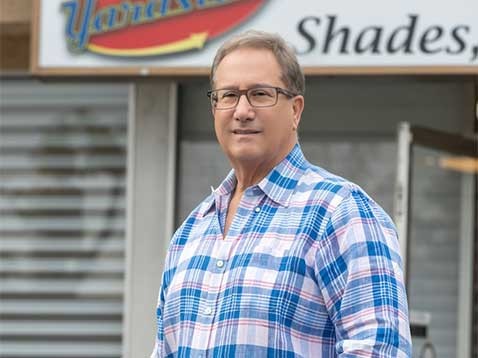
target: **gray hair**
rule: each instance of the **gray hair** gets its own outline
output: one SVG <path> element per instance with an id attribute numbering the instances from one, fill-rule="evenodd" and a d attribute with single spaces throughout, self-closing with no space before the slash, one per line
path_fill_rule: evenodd
<path id="1" fill-rule="evenodd" d="M 242 48 L 250 48 L 270 50 L 275 57 L 281 69 L 281 74 L 280 78 L 289 90 L 295 94 L 305 94 L 305 78 L 294 51 L 285 41 L 280 35 L 259 31 L 251 30 L 234 37 L 225 42 L 218 50 L 216 54 L 211 68 L 210 77 L 211 88 L 214 88 L 215 73 L 221 61 L 229 54 L 235 50 Z"/>

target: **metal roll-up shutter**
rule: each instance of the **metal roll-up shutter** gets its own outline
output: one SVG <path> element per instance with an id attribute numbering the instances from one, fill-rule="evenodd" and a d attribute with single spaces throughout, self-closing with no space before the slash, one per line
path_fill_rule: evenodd
<path id="1" fill-rule="evenodd" d="M 1 82 L 0 127 L 0 356 L 4 358 L 71 357 L 120 358 L 122 347 L 121 341 L 124 279 L 126 143 L 128 90 L 125 84 L 50 84 L 8 79 Z"/>

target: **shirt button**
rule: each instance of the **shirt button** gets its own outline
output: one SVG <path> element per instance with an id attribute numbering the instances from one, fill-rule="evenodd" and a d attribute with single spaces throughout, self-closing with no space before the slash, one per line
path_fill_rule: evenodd
<path id="1" fill-rule="evenodd" d="M 210 307 L 206 307 L 204 310 L 204 314 L 208 315 L 212 314 L 212 308 Z"/>
<path id="2" fill-rule="evenodd" d="M 216 266 L 219 268 L 222 268 L 224 266 L 224 262 L 223 260 L 219 260 L 216 262 Z"/>
<path id="3" fill-rule="evenodd" d="M 259 213 L 261 210 L 261 208 L 259 207 L 257 207 L 253 210 L 257 213 Z"/>

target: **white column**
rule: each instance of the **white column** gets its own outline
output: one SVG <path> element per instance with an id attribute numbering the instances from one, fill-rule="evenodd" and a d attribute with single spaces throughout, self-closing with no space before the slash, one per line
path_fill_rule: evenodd
<path id="1" fill-rule="evenodd" d="M 138 82 L 130 87 L 130 105 L 128 145 L 127 225 L 126 254 L 125 293 L 123 337 L 123 358 L 148 357 L 152 350 L 156 331 L 155 322 L 156 304 L 166 250 L 173 231 L 174 216 L 176 157 L 177 87 L 174 82 L 157 80 L 146 82 Z"/>

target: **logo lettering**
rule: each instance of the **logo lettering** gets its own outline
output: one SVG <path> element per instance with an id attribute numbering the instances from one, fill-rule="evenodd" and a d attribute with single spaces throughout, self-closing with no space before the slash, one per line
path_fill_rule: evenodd
<path id="1" fill-rule="evenodd" d="M 129 49 L 122 47 L 119 32 L 137 28 L 141 25 L 151 25 L 159 35 L 168 38 L 171 28 L 166 29 L 159 25 L 166 20 L 183 18 L 188 15 L 205 17 L 206 13 L 216 9 L 216 16 L 222 12 L 227 11 L 231 13 L 227 18 L 231 24 L 226 23 L 222 24 L 225 30 L 236 25 L 258 9 L 265 0 L 129 0 L 118 1 L 90 0 L 69 0 L 62 3 L 61 9 L 66 18 L 65 34 L 69 50 L 76 53 L 81 53 L 86 51 L 101 52 L 113 55 L 146 55 L 176 52 L 201 47 L 210 35 L 216 35 L 213 31 L 220 32 L 212 27 L 203 29 L 204 25 L 193 21 L 187 22 L 197 26 L 197 30 L 193 28 L 183 38 L 152 44 L 148 44 L 140 49 Z M 233 5 L 240 10 L 238 20 L 234 19 L 231 15 Z M 109 37 L 110 41 L 104 40 L 106 35 L 117 33 Z M 103 35 L 103 41 L 95 41 Z M 209 26 L 213 22 L 202 22 Z"/>

